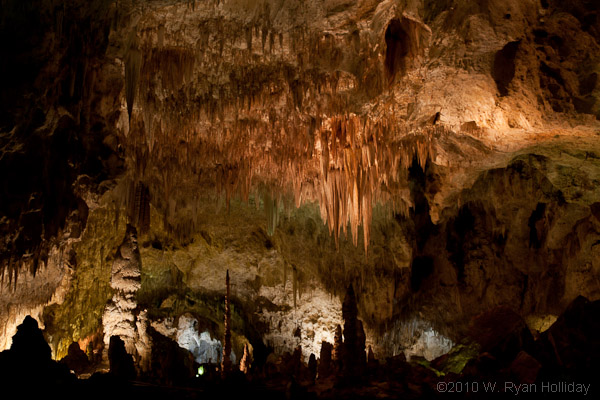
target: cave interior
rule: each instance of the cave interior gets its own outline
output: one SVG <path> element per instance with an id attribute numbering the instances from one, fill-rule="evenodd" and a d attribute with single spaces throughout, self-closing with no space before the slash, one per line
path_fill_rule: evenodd
<path id="1" fill-rule="evenodd" d="M 2 0 L 0 7 L 0 340 L 0 377 L 3 389 L 13 387 L 25 395 L 186 398 L 254 396 L 268 399 L 443 398 L 485 398 L 531 394 L 542 398 L 598 395 L 600 348 L 600 1 L 582 0 Z"/>

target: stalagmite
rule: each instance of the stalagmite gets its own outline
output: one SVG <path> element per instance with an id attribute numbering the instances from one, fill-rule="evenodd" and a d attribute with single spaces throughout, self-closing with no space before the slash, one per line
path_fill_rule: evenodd
<path id="1" fill-rule="evenodd" d="M 341 367 L 343 362 L 343 357 L 344 349 L 343 344 L 342 329 L 340 325 L 337 325 L 334 338 L 334 342 L 332 352 L 332 358 L 334 367 L 339 371 L 341 371 Z"/>
<path id="2" fill-rule="evenodd" d="M 124 239 L 118 249 L 112 268 L 111 285 L 114 291 L 112 299 L 106 306 L 102 319 L 104 334 L 105 349 L 108 349 L 113 337 L 118 337 L 122 340 L 125 350 L 135 358 L 139 367 L 143 369 L 149 367 L 150 343 L 145 330 L 146 326 L 146 313 L 137 309 L 136 293 L 141 288 L 141 258 L 138 246 L 136 228 L 128 224 Z"/>
<path id="3" fill-rule="evenodd" d="M 367 362 L 366 355 L 367 357 L 366 350 L 366 336 L 362 322 L 359 318 L 357 321 L 357 332 L 356 355 L 357 359 L 356 362 L 356 366 L 359 371 L 359 375 L 363 372 L 366 365 L 366 360 Z"/>
<path id="4" fill-rule="evenodd" d="M 376 366 L 377 362 L 373 351 L 371 345 L 368 346 L 367 357 L 367 363 L 370 369 L 374 368 Z"/>
<path id="5" fill-rule="evenodd" d="M 245 343 L 244 348 L 244 352 L 241 360 L 240 361 L 240 371 L 244 373 L 244 374 L 248 374 L 250 370 L 252 362 L 252 356 L 251 356 L 248 344 L 249 343 Z"/>
<path id="6" fill-rule="evenodd" d="M 320 355 L 318 369 L 318 375 L 319 379 L 323 379 L 331 375 L 332 371 L 332 354 L 333 346 L 328 342 L 324 341 L 321 345 Z"/>
<path id="7" fill-rule="evenodd" d="M 364 371 L 366 359 L 365 348 L 365 341 L 366 339 L 363 327 L 362 321 L 358 320 L 358 312 L 354 290 L 351 284 L 347 291 L 342 307 L 342 313 L 344 320 L 343 366 L 342 371 L 343 375 L 349 378 L 361 376 Z"/>
<path id="8" fill-rule="evenodd" d="M 316 380 L 317 372 L 317 363 L 316 356 L 312 352 L 309 358 L 308 366 L 308 370 L 309 380 L 312 384 Z"/>
<path id="9" fill-rule="evenodd" d="M 295 309 L 297 305 L 298 281 L 297 272 L 297 270 L 296 266 L 292 266 L 293 296 L 293 303 Z"/>
<path id="10" fill-rule="evenodd" d="M 223 353 L 221 365 L 221 374 L 222 378 L 226 378 L 231 371 L 232 366 L 231 357 L 231 347 L 230 304 L 230 285 L 229 270 L 227 270 L 226 275 L 226 288 L 225 303 L 224 326 L 224 338 Z"/>
<path id="11" fill-rule="evenodd" d="M 133 380 L 136 376 L 135 368 L 132 356 L 126 351 L 124 341 L 118 336 L 111 336 L 108 351 L 108 356 L 110 368 L 110 373 L 114 376 L 126 380 Z"/>

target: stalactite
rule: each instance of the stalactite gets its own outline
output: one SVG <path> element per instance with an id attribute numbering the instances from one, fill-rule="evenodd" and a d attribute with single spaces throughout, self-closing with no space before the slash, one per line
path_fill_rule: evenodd
<path id="1" fill-rule="evenodd" d="M 267 232 L 269 236 L 273 236 L 276 226 L 277 228 L 279 217 L 279 208 L 278 199 L 274 198 L 268 193 L 265 197 L 264 203 L 265 205 L 265 210 L 267 218 Z"/>
<path id="2" fill-rule="evenodd" d="M 296 308 L 297 302 L 298 283 L 297 274 L 297 270 L 296 266 L 292 265 L 293 294 L 293 300 L 294 308 Z"/>
<path id="3" fill-rule="evenodd" d="M 125 72 L 126 94 L 126 99 L 129 118 L 131 119 L 132 112 L 137 88 L 140 76 L 140 71 L 142 63 L 142 54 L 138 46 L 137 39 L 132 43 L 131 43 L 125 58 Z"/>
<path id="4" fill-rule="evenodd" d="M 149 230 L 150 224 L 150 198 L 148 186 L 141 182 L 135 183 L 131 182 L 128 191 L 129 195 L 128 206 L 128 218 L 130 223 L 137 228 L 139 233 L 143 234 Z"/>
<path id="5" fill-rule="evenodd" d="M 283 287 L 285 293 L 285 291 L 287 280 L 287 262 L 284 261 L 283 264 Z"/>
<path id="6" fill-rule="evenodd" d="M 160 25 L 158 28 L 157 39 L 159 49 L 160 47 L 161 49 L 164 45 L 165 27 L 164 25 Z"/>
<path id="7" fill-rule="evenodd" d="M 184 196 L 201 175 L 205 184 L 213 177 L 215 197 L 229 205 L 232 197 L 250 198 L 248 194 L 260 187 L 270 194 L 264 201 L 268 235 L 273 235 L 278 222 L 282 199 L 273 193 L 284 193 L 294 199 L 295 206 L 315 200 L 320 204 L 321 215 L 339 247 L 339 236 L 348 236 L 357 247 L 361 234 L 366 256 L 371 235 L 372 209 L 376 204 L 390 202 L 395 210 L 407 210 L 409 197 L 397 191 L 407 183 L 405 171 L 415 157 L 422 166 L 435 157 L 436 140 L 447 131 L 441 124 L 414 129 L 397 116 L 397 105 L 385 97 L 376 99 L 373 107 L 359 115 L 347 112 L 349 95 L 377 92 L 377 83 L 368 80 L 378 75 L 378 52 L 366 49 L 365 66 L 359 77 L 339 72 L 339 50 L 343 46 L 334 35 L 317 34 L 309 29 L 293 28 L 285 33 L 273 26 L 268 15 L 260 22 L 238 25 L 216 15 L 194 26 L 199 35 L 193 43 L 186 43 L 173 28 L 160 21 L 156 27 L 157 35 L 146 35 L 131 41 L 126 59 L 126 92 L 128 111 L 132 112 L 133 98 L 143 115 L 132 118 L 129 135 L 124 138 L 124 144 L 133 156 L 141 177 L 151 164 L 170 176 L 150 186 L 153 198 L 172 199 Z M 184 226 L 177 220 L 179 203 L 161 199 L 166 225 L 193 231 L 193 224 Z M 193 19 L 185 17 L 182 24 L 189 24 Z M 279 57 L 268 56 L 277 50 Z M 261 41 L 262 51 L 255 43 Z"/>

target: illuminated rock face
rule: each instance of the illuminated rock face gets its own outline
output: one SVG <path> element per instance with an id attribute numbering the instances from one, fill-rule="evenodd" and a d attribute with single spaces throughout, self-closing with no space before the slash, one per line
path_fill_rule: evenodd
<path id="1" fill-rule="evenodd" d="M 557 315 L 576 295 L 599 299 L 600 241 L 598 116 L 600 111 L 598 75 L 599 39 L 598 13 L 591 2 L 489 0 L 483 5 L 467 1 L 320 1 L 270 0 L 71 2 L 63 8 L 42 4 L 39 10 L 9 0 L 0 38 L 13 38 L 1 67 L 0 176 L 7 177 L 0 187 L 0 266 L 4 278 L 0 301 L 0 348 L 6 348 L 16 325 L 28 312 L 46 321 L 54 350 L 95 333 L 103 314 L 105 335 L 120 334 L 129 351 L 144 358 L 151 344 L 141 332 L 159 316 L 174 318 L 205 308 L 213 328 L 209 339 L 185 326 L 182 342 L 201 359 L 212 353 L 224 315 L 220 309 L 224 270 L 232 269 L 232 293 L 234 308 L 234 349 L 250 337 L 283 353 L 301 345 L 305 359 L 318 352 L 322 341 L 332 342 L 336 326 L 342 323 L 340 298 L 351 283 L 356 290 L 358 315 L 377 356 L 405 353 L 433 358 L 459 339 L 468 318 L 501 302 L 523 315 Z M 124 218 L 139 229 L 139 246 L 130 234 L 120 243 Z M 136 296 L 141 293 L 149 314 L 139 312 Z M 108 309 L 103 310 L 111 287 L 115 292 Z M 405 329 L 419 315 L 418 329 Z"/>
<path id="2" fill-rule="evenodd" d="M 141 261 L 138 246 L 136 229 L 128 224 L 124 240 L 119 247 L 118 252 L 112 267 L 111 283 L 114 293 L 111 302 L 107 305 L 102 318 L 104 333 L 105 348 L 109 348 L 110 341 L 112 336 L 117 336 L 123 341 L 126 351 L 135 357 L 138 367 L 145 372 L 149 367 L 151 346 L 149 337 L 145 331 L 148 323 L 145 311 L 140 311 L 137 307 L 136 294 L 141 285 Z"/>
<path id="3" fill-rule="evenodd" d="M 450 351 L 454 344 L 451 339 L 438 332 L 427 321 L 419 320 L 415 318 L 407 321 L 397 321 L 378 341 L 377 346 L 383 350 L 384 354 L 397 355 L 403 353 L 409 361 L 412 356 L 418 356 L 423 357 L 428 360 L 432 360 Z"/>
<path id="4" fill-rule="evenodd" d="M 223 348 L 222 341 L 215 337 L 212 337 L 210 332 L 207 331 L 199 332 L 199 321 L 188 312 L 178 317 L 177 325 L 175 327 L 172 320 L 154 321 L 151 326 L 164 336 L 171 338 L 176 341 L 179 346 L 187 350 L 193 355 L 196 362 L 200 364 L 210 363 L 220 365 L 222 358 L 222 354 Z M 230 355 L 231 363 L 236 364 L 236 355 L 233 349 Z"/>
<path id="5" fill-rule="evenodd" d="M 279 5 L 266 0 L 257 2 L 233 1 L 171 4 L 128 9 L 130 16 L 119 21 L 117 32 L 125 82 L 120 121 L 116 126 L 120 139 L 131 156 L 128 161 L 134 179 L 146 180 L 169 228 L 177 235 L 185 235 L 199 225 L 196 217 L 189 216 L 202 200 L 192 194 L 198 184 L 211 193 L 229 198 L 259 193 L 269 204 L 287 195 L 296 206 L 308 201 L 318 201 L 322 218 L 336 239 L 349 228 L 355 246 L 360 240 L 368 252 L 374 203 L 387 202 L 400 213 L 412 205 L 405 171 L 416 157 L 423 169 L 427 160 L 440 165 L 456 165 L 485 155 L 486 146 L 519 146 L 510 129 L 544 129 L 543 118 L 555 111 L 581 109 L 584 93 L 598 93 L 587 71 L 568 72 L 568 63 L 597 58 L 598 45 L 592 28 L 575 34 L 575 22 L 568 19 L 574 31 L 558 32 L 564 18 L 557 7 L 550 16 L 535 1 L 517 2 L 492 1 L 486 8 L 458 0 L 438 7 L 424 1 L 366 1 L 355 3 L 284 2 Z M 546 48 L 553 33 L 575 42 L 581 53 L 563 51 L 562 61 Z M 478 149 L 457 141 L 464 134 L 477 137 L 484 145 Z M 593 94 L 588 101 L 598 106 Z M 267 210 L 273 221 L 277 214 Z M 544 57 L 553 65 L 537 60 Z"/>
<path id="6" fill-rule="evenodd" d="M 220 364 L 222 356 L 223 347 L 221 341 L 216 338 L 211 338 L 210 333 L 206 331 L 202 333 L 198 332 L 198 321 L 190 316 L 184 315 L 179 318 L 176 336 L 177 342 L 180 346 L 190 351 L 194 356 L 196 361 L 200 364 L 209 363 Z M 235 353 L 231 352 L 231 359 L 233 364 L 236 360 Z"/>
<path id="7" fill-rule="evenodd" d="M 342 322 L 341 313 L 341 303 L 338 298 L 333 298 L 319 288 L 310 288 L 297 299 L 295 308 L 292 303 L 293 292 L 290 287 L 292 282 L 288 282 L 285 290 L 282 284 L 274 287 L 262 287 L 259 294 L 281 308 L 272 311 L 267 308 L 260 310 L 259 319 L 268 325 L 268 330 L 263 339 L 267 345 L 273 347 L 274 351 L 279 354 L 287 352 L 292 353 L 297 346 L 301 346 L 303 361 L 308 361 L 311 353 L 316 355 L 320 354 L 321 343 L 325 341 L 333 343 L 335 327 Z"/>

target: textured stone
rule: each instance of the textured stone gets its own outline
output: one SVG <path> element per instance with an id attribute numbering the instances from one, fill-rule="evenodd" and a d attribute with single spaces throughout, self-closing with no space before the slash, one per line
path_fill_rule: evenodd
<path id="1" fill-rule="evenodd" d="M 480 345 L 483 352 L 488 352 L 501 361 L 511 361 L 521 350 L 530 351 L 533 347 L 533 338 L 528 327 L 522 318 L 508 307 L 499 306 L 485 313 L 480 314 L 471 321 L 469 336 Z"/>
<path id="2" fill-rule="evenodd" d="M 537 360 L 523 350 L 517 354 L 517 356 L 510 365 L 510 369 L 512 374 L 514 375 L 518 382 L 528 384 L 533 384 L 536 380 L 539 372 L 542 366 Z"/>

